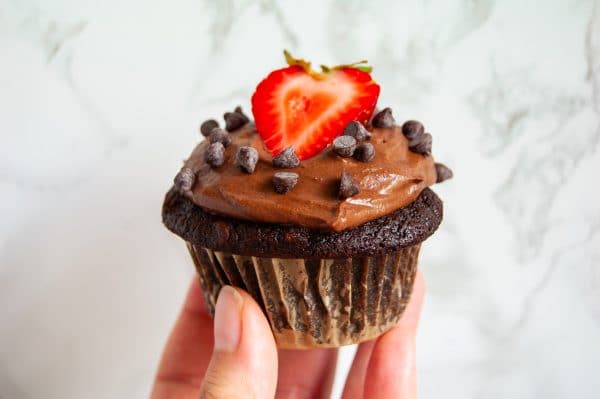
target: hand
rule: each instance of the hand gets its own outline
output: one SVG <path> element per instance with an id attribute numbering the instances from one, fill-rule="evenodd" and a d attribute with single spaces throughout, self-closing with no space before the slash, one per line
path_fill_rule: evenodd
<path id="1" fill-rule="evenodd" d="M 337 349 L 291 350 L 277 350 L 268 322 L 257 303 L 244 291 L 227 286 L 222 289 L 217 300 L 214 323 L 206 309 L 197 278 L 191 284 L 184 306 L 166 345 L 153 388 L 151 399 L 216 398 L 236 399 L 241 398 L 326 398 L 330 396 L 337 358 Z M 360 344 L 347 378 L 343 395 L 343 399 L 366 398 L 416 398 L 415 339 L 417 326 L 424 294 L 423 276 L 418 272 L 411 300 L 398 325 L 375 340 Z"/>

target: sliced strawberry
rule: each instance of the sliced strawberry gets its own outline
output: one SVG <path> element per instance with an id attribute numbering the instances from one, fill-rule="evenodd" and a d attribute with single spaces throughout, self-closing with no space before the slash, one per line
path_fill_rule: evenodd
<path id="1" fill-rule="evenodd" d="M 317 154 L 332 143 L 333 139 L 342 133 L 345 126 L 353 120 L 366 123 L 373 113 L 378 97 L 380 89 L 368 73 L 352 66 L 327 69 L 322 73 L 314 73 L 299 65 L 294 65 L 289 67 L 273 71 L 258 85 L 252 99 L 252 111 L 254 115 L 257 130 L 269 152 L 274 156 L 287 147 L 293 147 L 299 159 L 304 160 Z"/>

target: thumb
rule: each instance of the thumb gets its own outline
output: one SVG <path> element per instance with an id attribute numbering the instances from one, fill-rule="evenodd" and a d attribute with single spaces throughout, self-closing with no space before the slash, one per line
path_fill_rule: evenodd
<path id="1" fill-rule="evenodd" d="M 277 351 L 273 336 L 268 323 L 262 311 L 256 302 L 244 291 L 225 285 L 220 291 L 215 308 L 214 327 L 214 347 L 211 359 L 201 387 L 201 399 L 274 398 L 277 380 Z"/>

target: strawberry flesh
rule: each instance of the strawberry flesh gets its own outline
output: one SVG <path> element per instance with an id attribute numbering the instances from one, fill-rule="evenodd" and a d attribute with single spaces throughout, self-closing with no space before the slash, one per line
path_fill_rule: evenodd
<path id="1" fill-rule="evenodd" d="M 365 123 L 369 120 L 375 107 L 380 89 L 368 73 L 355 68 L 347 68 L 331 70 L 318 78 L 311 75 L 299 66 L 290 66 L 270 73 L 257 87 L 252 99 L 252 111 L 254 115 L 257 130 L 269 152 L 274 156 L 287 147 L 293 147 L 299 159 L 304 160 L 317 154 L 330 145 L 335 137 L 342 134 L 345 126 L 353 120 Z"/>

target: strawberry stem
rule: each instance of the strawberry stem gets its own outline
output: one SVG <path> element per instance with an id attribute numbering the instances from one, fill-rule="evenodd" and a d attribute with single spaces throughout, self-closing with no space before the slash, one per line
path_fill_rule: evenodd
<path id="1" fill-rule="evenodd" d="M 373 68 L 369 66 L 367 60 L 363 60 L 349 64 L 338 65 L 331 67 L 324 65 L 320 65 L 321 72 L 315 71 L 311 66 L 311 62 L 303 59 L 294 58 L 288 50 L 284 50 L 284 54 L 286 61 L 289 66 L 299 66 L 304 69 L 306 73 L 313 77 L 317 79 L 324 79 L 328 73 L 333 71 L 338 70 L 349 68 L 353 68 L 367 73 L 371 73 Z"/>

